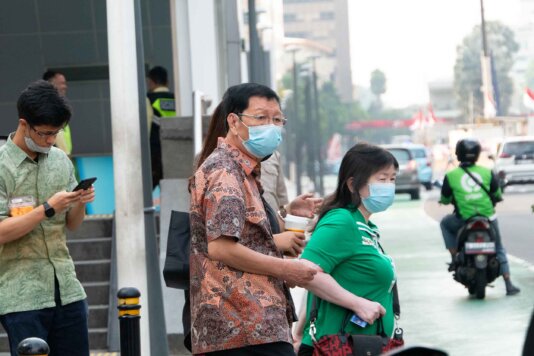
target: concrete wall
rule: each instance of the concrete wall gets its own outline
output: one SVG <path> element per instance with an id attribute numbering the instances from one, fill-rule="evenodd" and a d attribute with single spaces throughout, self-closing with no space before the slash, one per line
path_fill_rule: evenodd
<path id="1" fill-rule="evenodd" d="M 108 54 L 107 47 L 106 0 L 89 0 L 83 1 L 61 0 L 46 1 L 32 0 L 3 1 L 0 19 L 0 136 L 16 130 L 17 122 L 16 101 L 20 92 L 31 82 L 41 78 L 43 72 L 49 68 L 68 68 L 72 75 L 67 75 L 68 87 L 67 95 L 73 108 L 74 113 L 71 124 L 74 154 L 111 154 L 111 146 L 109 88 L 107 77 Z M 145 56 L 145 62 L 147 66 L 161 65 L 167 68 L 172 82 L 172 48 L 170 22 L 170 6 L 168 0 L 141 0 Z"/>

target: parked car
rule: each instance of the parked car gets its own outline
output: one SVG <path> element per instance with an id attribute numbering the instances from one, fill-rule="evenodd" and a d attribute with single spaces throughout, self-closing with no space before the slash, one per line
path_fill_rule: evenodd
<path id="1" fill-rule="evenodd" d="M 432 190 L 432 179 L 433 175 L 432 164 L 430 153 L 424 145 L 416 144 L 407 144 L 403 146 L 408 148 L 411 152 L 415 161 L 417 162 L 418 177 L 421 184 L 428 190 Z"/>
<path id="2" fill-rule="evenodd" d="M 397 160 L 399 164 L 399 169 L 396 180 L 396 193 L 409 193 L 412 200 L 416 200 L 420 199 L 420 182 L 418 176 L 417 162 L 414 158 L 414 155 L 410 149 L 403 145 L 384 145 L 383 147 L 393 154 L 393 155 Z"/>
<path id="3" fill-rule="evenodd" d="M 496 157 L 491 157 L 495 160 L 494 171 L 498 178 L 503 192 L 506 186 L 521 184 L 529 184 L 534 183 L 534 136 L 517 136 L 505 138 L 498 146 Z"/>

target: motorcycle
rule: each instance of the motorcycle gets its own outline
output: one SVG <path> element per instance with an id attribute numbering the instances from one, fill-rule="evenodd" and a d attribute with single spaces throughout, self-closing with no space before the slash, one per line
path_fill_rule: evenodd
<path id="1" fill-rule="evenodd" d="M 496 256 L 495 234 L 488 218 L 481 216 L 476 216 L 469 219 L 459 231 L 457 237 L 458 247 L 454 262 L 453 279 L 467 287 L 470 295 L 475 295 L 477 299 L 485 299 L 485 287 L 500 275 L 500 264 Z"/>

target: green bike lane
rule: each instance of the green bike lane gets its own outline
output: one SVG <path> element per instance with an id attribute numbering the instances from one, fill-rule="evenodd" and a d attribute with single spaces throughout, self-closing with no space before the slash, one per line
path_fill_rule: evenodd
<path id="1" fill-rule="evenodd" d="M 499 277 L 486 291 L 486 297 L 483 301 L 470 298 L 466 288 L 452 279 L 452 274 L 447 272 L 446 264 L 450 258 L 443 244 L 438 222 L 427 216 L 423 209 L 423 201 L 410 201 L 401 195 L 396 200 L 392 208 L 385 212 L 372 216 L 371 220 L 379 226 L 381 233 L 381 241 L 384 248 L 394 259 L 397 269 L 402 315 L 398 325 L 403 328 L 407 345 L 426 345 L 438 347 L 453 356 L 474 355 L 521 355 L 525 335 L 534 305 L 534 267 L 510 255 L 509 260 L 514 282 L 522 289 L 521 293 L 515 296 L 507 297 L 503 280 Z"/>

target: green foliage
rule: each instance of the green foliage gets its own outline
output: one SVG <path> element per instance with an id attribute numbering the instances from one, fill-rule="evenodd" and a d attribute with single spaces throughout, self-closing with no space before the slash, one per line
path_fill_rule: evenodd
<path id="1" fill-rule="evenodd" d="M 375 96 L 379 97 L 386 92 L 386 77 L 384 73 L 378 69 L 376 69 L 371 73 L 370 86 L 371 90 Z"/>
<path id="2" fill-rule="evenodd" d="M 319 121 L 323 143 L 327 142 L 331 135 L 337 132 L 340 133 L 345 133 L 345 126 L 348 122 L 368 119 L 368 115 L 358 102 L 350 103 L 343 103 L 340 98 L 335 88 L 334 83 L 329 81 L 322 84 L 318 89 L 319 105 Z M 283 98 L 285 105 L 284 111 L 291 122 L 292 126 L 288 127 L 288 131 L 306 131 L 308 127 L 305 116 L 306 109 L 305 102 L 305 78 L 299 76 L 297 89 L 298 93 L 298 116 L 295 116 L 293 93 L 287 99 Z M 279 93 L 289 89 L 293 90 L 292 73 L 287 73 L 282 79 L 281 84 L 278 89 Z"/>
<path id="3" fill-rule="evenodd" d="M 376 69 L 371 73 L 370 84 L 370 88 L 373 93 L 376 97 L 375 102 L 371 106 L 369 111 L 372 113 L 378 113 L 382 110 L 383 106 L 381 99 L 381 95 L 386 92 L 386 77 L 384 73 L 378 69 Z"/>
<path id="4" fill-rule="evenodd" d="M 483 97 L 480 89 L 482 84 L 481 73 L 481 65 L 480 61 L 482 48 L 481 28 L 478 24 L 457 48 L 457 57 L 454 69 L 454 87 L 460 106 L 466 118 L 469 114 L 470 102 L 472 96 L 474 114 L 479 116 L 482 112 L 483 104 Z M 500 95 L 500 104 L 503 114 L 507 114 L 513 92 L 513 84 L 508 74 L 514 63 L 513 58 L 514 54 L 518 51 L 519 47 L 514 38 L 514 34 L 512 30 L 506 26 L 498 22 L 486 22 L 486 28 L 488 49 L 493 56 L 498 87 Z"/>

